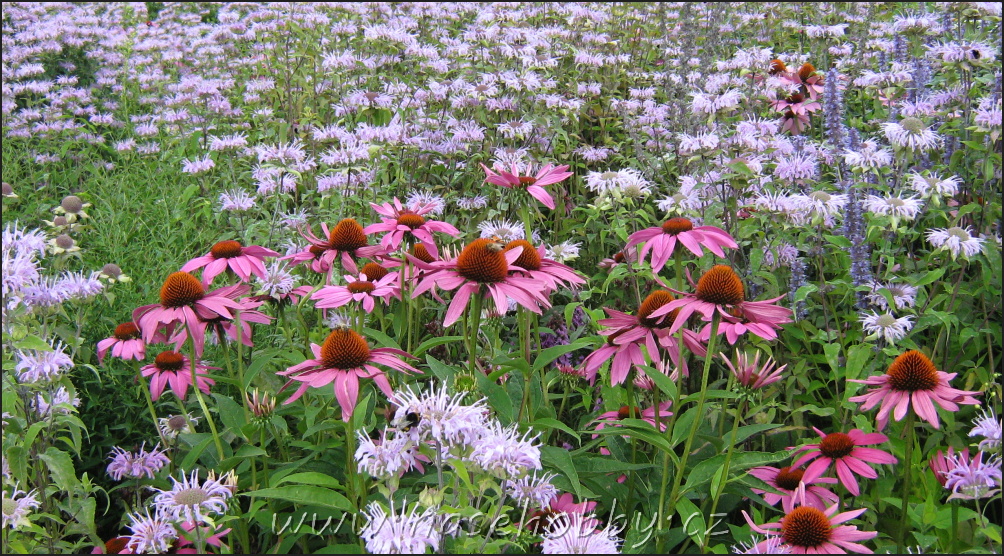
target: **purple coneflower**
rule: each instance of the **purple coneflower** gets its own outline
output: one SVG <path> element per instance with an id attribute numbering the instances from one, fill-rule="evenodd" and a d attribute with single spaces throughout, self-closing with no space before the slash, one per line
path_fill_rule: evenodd
<path id="1" fill-rule="evenodd" d="M 110 348 L 112 356 L 125 360 L 134 359 L 141 362 L 145 357 L 145 343 L 141 338 L 141 334 L 137 325 L 132 322 L 119 324 L 115 329 L 112 336 L 98 342 L 97 349 L 99 364 L 103 364 L 103 359 Z"/>
<path id="2" fill-rule="evenodd" d="M 438 250 L 433 237 L 434 232 L 445 233 L 456 238 L 460 233 L 453 225 L 440 221 L 428 220 L 423 216 L 432 213 L 438 206 L 434 204 L 412 204 L 405 208 L 395 196 L 393 203 L 386 203 L 382 205 L 371 203 L 370 206 L 383 218 L 381 223 L 367 226 L 363 231 L 367 235 L 379 232 L 386 232 L 381 241 L 381 246 L 388 251 L 397 250 L 406 236 L 410 234 L 422 244 L 434 257 L 438 257 Z"/>
<path id="3" fill-rule="evenodd" d="M 866 508 L 836 514 L 838 505 L 834 504 L 824 511 L 810 506 L 800 506 L 792 509 L 780 521 L 760 526 L 755 525 L 744 510 L 742 513 L 753 530 L 769 537 L 780 537 L 784 543 L 780 547 L 794 554 L 838 554 L 847 552 L 868 553 L 872 551 L 858 542 L 876 537 L 879 532 L 870 532 L 858 531 L 856 526 L 840 525 L 865 513 Z M 769 540 L 756 544 L 758 550 L 766 547 Z"/>
<path id="4" fill-rule="evenodd" d="M 821 476 L 834 464 L 838 478 L 853 496 L 861 495 L 855 475 L 873 479 L 878 476 L 876 471 L 864 463 L 891 464 L 897 463 L 897 459 L 888 453 L 874 448 L 865 448 L 861 446 L 888 442 L 888 437 L 879 433 L 865 433 L 859 429 L 854 429 L 847 433 L 838 432 L 826 434 L 818 429 L 813 428 L 821 437 L 820 443 L 805 445 L 797 448 L 793 454 L 804 453 L 793 462 L 792 467 L 798 467 L 807 462 L 812 462 L 806 467 L 802 480 L 811 483 Z"/>
<path id="5" fill-rule="evenodd" d="M 532 167 L 528 164 L 520 164 L 513 162 L 508 172 L 502 165 L 496 165 L 494 171 L 483 164 L 480 165 L 486 174 L 486 182 L 512 189 L 518 189 L 525 188 L 530 195 L 552 210 L 556 207 L 552 196 L 542 187 L 560 182 L 571 176 L 573 172 L 568 172 L 569 165 L 555 166 L 548 164 L 540 168 L 535 175 L 532 171 Z"/>
<path id="6" fill-rule="evenodd" d="M 192 383 L 191 363 L 188 357 L 178 352 L 167 350 L 157 355 L 154 363 L 141 368 L 142 377 L 151 377 L 150 388 L 153 401 L 158 400 L 166 386 L 170 385 L 171 389 L 180 400 L 184 400 L 187 394 L 187 390 Z M 220 370 L 216 367 L 210 367 L 198 362 L 195 366 L 198 382 L 197 387 L 204 393 L 209 394 L 211 386 L 216 382 L 207 376 L 207 370 Z"/>
<path id="7" fill-rule="evenodd" d="M 789 466 L 780 469 L 768 466 L 750 468 L 749 474 L 763 481 L 778 491 L 777 493 L 754 488 L 753 492 L 763 495 L 765 501 L 772 506 L 781 501 L 784 513 L 790 513 L 796 505 L 810 506 L 822 510 L 840 501 L 838 495 L 827 489 L 814 484 L 836 484 L 838 479 L 819 477 L 807 484 L 803 479 L 806 470 Z"/>
<path id="8" fill-rule="evenodd" d="M 720 257 L 725 257 L 723 247 L 734 249 L 739 247 L 729 234 L 720 228 L 709 226 L 694 226 L 691 220 L 681 217 L 675 217 L 666 221 L 659 227 L 648 228 L 634 233 L 630 236 L 625 250 L 639 244 L 645 242 L 639 253 L 639 260 L 644 259 L 651 250 L 652 254 L 651 264 L 653 271 L 659 272 L 673 254 L 678 242 L 698 257 L 704 254 L 703 247 Z"/>
<path id="9" fill-rule="evenodd" d="M 249 282 L 253 274 L 262 280 L 266 273 L 263 257 L 278 257 L 279 253 L 261 246 L 242 246 L 239 241 L 225 240 L 215 244 L 207 254 L 190 260 L 181 268 L 181 272 L 191 272 L 199 268 L 203 268 L 202 279 L 203 285 L 208 287 L 215 277 L 229 268 L 244 282 Z"/>

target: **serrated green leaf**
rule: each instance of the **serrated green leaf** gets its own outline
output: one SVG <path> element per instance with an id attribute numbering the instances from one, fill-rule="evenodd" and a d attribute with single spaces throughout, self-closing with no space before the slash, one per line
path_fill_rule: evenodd
<path id="1" fill-rule="evenodd" d="M 262 489 L 243 494 L 253 498 L 267 498 L 285 501 L 304 506 L 316 506 L 340 510 L 349 512 L 354 511 L 349 500 L 339 493 L 330 489 L 316 486 L 304 485 L 292 485 L 288 486 Z"/>
<path id="2" fill-rule="evenodd" d="M 79 481 L 76 475 L 72 459 L 69 454 L 54 447 L 49 447 L 46 452 L 38 456 L 45 464 L 54 482 L 61 490 L 69 492 L 79 485 Z"/>
<path id="3" fill-rule="evenodd" d="M 550 446 L 543 446 L 541 449 L 541 461 L 561 471 L 571 484 L 573 490 L 578 497 L 583 498 L 582 486 L 580 484 L 577 470 L 572 460 L 570 452 L 561 448 Z"/>

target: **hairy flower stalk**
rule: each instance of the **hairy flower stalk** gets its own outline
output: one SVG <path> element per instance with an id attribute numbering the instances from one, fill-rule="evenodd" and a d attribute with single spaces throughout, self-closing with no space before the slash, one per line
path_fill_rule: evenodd
<path id="1" fill-rule="evenodd" d="M 834 148 L 838 148 L 844 145 L 846 130 L 843 122 L 844 102 L 843 93 L 839 86 L 839 73 L 836 68 L 831 68 L 826 75 L 823 94 L 824 110 L 824 123 L 827 139 Z"/>
<path id="2" fill-rule="evenodd" d="M 864 219 L 862 206 L 858 198 L 857 190 L 854 186 L 852 181 L 848 179 L 845 183 L 844 190 L 848 200 L 845 206 L 844 221 L 841 232 L 851 243 L 849 250 L 851 262 L 850 273 L 853 285 L 857 287 L 871 283 L 872 279 L 870 256 L 870 249 L 866 241 L 867 224 Z M 860 310 L 867 309 L 867 301 L 865 293 L 858 291 L 856 295 L 856 307 Z"/>

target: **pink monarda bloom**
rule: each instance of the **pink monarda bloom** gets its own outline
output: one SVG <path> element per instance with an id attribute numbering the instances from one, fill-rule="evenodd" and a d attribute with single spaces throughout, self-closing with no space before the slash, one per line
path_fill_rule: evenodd
<path id="1" fill-rule="evenodd" d="M 718 353 L 735 377 L 743 386 L 753 389 L 761 389 L 780 380 L 783 372 L 787 365 L 774 369 L 776 364 L 770 356 L 761 368 L 759 364 L 761 352 L 757 351 L 756 355 L 751 362 L 748 354 L 742 353 L 737 353 L 735 365 L 722 353 Z"/>
<path id="2" fill-rule="evenodd" d="M 773 537 L 779 537 L 783 542 L 778 548 L 785 549 L 787 553 L 802 554 L 839 554 L 848 552 L 861 553 L 873 553 L 859 542 L 877 537 L 878 532 L 859 531 L 856 526 L 840 525 L 859 516 L 868 509 L 864 508 L 836 514 L 838 504 L 834 504 L 824 511 L 811 506 L 801 506 L 794 508 L 778 522 L 757 526 L 745 511 L 742 512 L 746 520 L 755 532 L 769 536 L 767 540 L 757 544 L 756 548 L 760 550 L 766 549 Z"/>
<path id="3" fill-rule="evenodd" d="M 197 356 L 202 354 L 204 346 L 204 334 L 198 334 L 200 319 L 211 320 L 218 318 L 233 319 L 231 311 L 243 309 L 241 304 L 227 295 L 235 295 L 233 287 L 222 288 L 207 293 L 198 279 L 186 272 L 175 272 L 168 276 L 160 291 L 160 303 L 139 307 L 133 313 L 133 321 L 138 324 L 146 343 L 161 342 L 169 338 L 182 341 L 191 333 Z"/>
<path id="4" fill-rule="evenodd" d="M 153 364 L 142 367 L 141 372 L 144 377 L 151 377 L 150 388 L 153 400 L 158 400 L 166 386 L 170 385 L 172 391 L 183 401 L 192 382 L 192 376 L 190 360 L 184 355 L 175 351 L 164 351 L 157 355 Z M 200 362 L 195 365 L 199 389 L 204 393 L 209 394 L 210 387 L 216 382 L 206 376 L 208 370 L 219 370 L 219 368 L 206 366 Z"/>
<path id="5" fill-rule="evenodd" d="M 300 382 L 297 392 L 283 403 L 288 404 L 298 399 L 311 387 L 321 387 L 334 383 L 334 392 L 337 400 L 342 409 L 342 418 L 346 423 L 350 420 L 358 399 L 360 378 L 371 378 L 389 399 L 393 396 L 393 391 L 383 370 L 374 365 L 380 364 L 406 373 L 410 371 L 421 372 L 398 358 L 403 357 L 414 358 L 400 349 L 388 348 L 371 349 L 365 339 L 355 331 L 346 327 L 333 329 L 322 345 L 310 344 L 314 357 L 277 374 L 290 378 L 282 388 L 286 389 L 295 382 Z"/>
<path id="6" fill-rule="evenodd" d="M 652 254 L 651 265 L 654 272 L 659 272 L 673 254 L 678 243 L 700 258 L 704 253 L 702 246 L 721 258 L 725 256 L 722 246 L 733 249 L 739 247 L 731 236 L 722 229 L 711 226 L 700 226 L 695 228 L 689 218 L 675 217 L 664 222 L 661 226 L 649 228 L 632 233 L 624 250 L 628 250 L 637 245 L 646 242 L 639 252 L 639 260 L 644 260 L 650 250 Z"/>
<path id="7" fill-rule="evenodd" d="M 680 348 L 677 337 L 668 333 L 677 316 L 671 313 L 669 318 L 652 318 L 655 312 L 674 300 L 672 294 L 664 290 L 656 290 L 643 300 L 635 316 L 611 309 L 604 308 L 610 318 L 600 320 L 599 324 L 607 328 L 599 333 L 608 338 L 606 344 L 587 356 L 582 365 L 586 376 L 593 384 L 598 371 L 606 361 L 613 357 L 610 370 L 611 385 L 615 386 L 624 382 L 632 368 L 647 364 L 641 348 L 645 347 L 649 358 L 653 363 L 661 360 L 658 347 L 666 348 L 674 365 L 682 368 L 684 375 L 688 375 L 686 359 L 680 357 Z M 706 355 L 706 350 L 694 332 L 684 329 L 683 334 L 684 345 L 691 351 L 702 357 Z"/>
<path id="8" fill-rule="evenodd" d="M 679 309 L 668 334 L 673 334 L 696 312 L 702 314 L 705 321 L 711 321 L 716 311 L 722 318 L 722 322 L 734 323 L 738 320 L 744 321 L 745 329 L 762 337 L 762 327 L 750 325 L 760 324 L 775 328 L 784 323 L 791 322 L 792 310 L 774 304 L 784 296 L 762 301 L 744 301 L 744 286 L 738 275 L 728 265 L 716 265 L 702 275 L 697 284 L 695 293 L 691 294 L 673 291 L 684 296 L 668 303 L 652 313 L 650 318 L 660 318 Z M 767 340 L 777 336 L 768 335 Z"/>
<path id="9" fill-rule="evenodd" d="M 355 274 L 358 270 L 353 256 L 369 256 L 368 241 L 361 225 L 355 219 L 347 218 L 342 220 L 333 228 L 329 231 L 327 224 L 322 223 L 322 229 L 327 239 L 319 239 L 309 229 L 300 231 L 301 235 L 311 244 L 306 250 L 282 258 L 291 260 L 291 265 L 295 266 L 302 263 L 309 262 L 312 270 L 318 273 L 328 273 L 335 259 L 339 258 L 344 270 Z"/>
<path id="10" fill-rule="evenodd" d="M 642 410 L 640 407 L 623 406 L 617 410 L 609 411 L 601 414 L 595 419 L 596 425 L 595 430 L 599 431 L 609 426 L 620 427 L 619 421 L 630 418 L 639 419 L 644 421 L 656 428 L 656 422 L 655 418 L 656 414 L 654 406 Z M 672 402 L 668 400 L 660 404 L 658 415 L 660 420 L 659 427 L 661 432 L 665 432 L 667 425 L 667 420 L 673 414 L 669 409 Z"/>
<path id="11" fill-rule="evenodd" d="M 902 420 L 911 408 L 917 416 L 931 424 L 936 430 L 940 425 L 935 403 L 947 411 L 958 411 L 958 404 L 979 405 L 979 401 L 972 397 L 981 393 L 950 388 L 949 383 L 958 373 L 946 373 L 938 370 L 928 357 L 919 351 L 911 350 L 899 355 L 889 367 L 885 374 L 874 376 L 864 380 L 848 380 L 878 387 L 862 395 L 851 397 L 850 402 L 862 402 L 861 410 L 866 411 L 881 403 L 877 418 L 878 430 L 883 430 L 887 424 L 891 414 L 896 421 Z"/>
<path id="12" fill-rule="evenodd" d="M 545 165 L 533 176 L 531 165 L 521 168 L 519 163 L 514 162 L 511 166 L 510 171 L 506 171 L 502 165 L 496 164 L 494 171 L 483 164 L 481 166 L 486 174 L 486 182 L 512 189 L 525 188 L 529 194 L 550 209 L 556 208 L 553 198 L 542 186 L 558 183 L 571 176 L 573 172 L 568 172 L 569 165 L 553 166 L 549 164 Z"/>
<path id="13" fill-rule="evenodd" d="M 750 468 L 749 474 L 760 479 L 778 491 L 777 493 L 754 488 L 753 492 L 763 495 L 765 501 L 771 505 L 775 505 L 781 500 L 784 513 L 790 513 L 796 505 L 810 506 L 822 510 L 840 501 L 838 495 L 825 488 L 813 485 L 817 483 L 824 484 L 836 484 L 838 479 L 819 477 L 807 485 L 803 480 L 805 470 L 788 466 L 780 469 L 768 466 Z"/>
<path id="14" fill-rule="evenodd" d="M 806 468 L 802 480 L 810 484 L 826 473 L 832 463 L 835 464 L 837 477 L 853 496 L 860 496 L 860 490 L 855 475 L 873 479 L 878 476 L 876 471 L 865 463 L 896 464 L 898 460 L 890 454 L 878 449 L 861 447 L 870 444 L 877 444 L 887 442 L 889 437 L 879 433 L 865 433 L 859 429 L 854 429 L 847 433 L 836 432 L 828 435 L 817 429 L 813 428 L 821 437 L 819 444 L 812 444 L 798 447 L 792 455 L 804 452 L 791 466 L 798 467 L 812 461 Z"/>
<path id="15" fill-rule="evenodd" d="M 531 311 L 541 314 L 541 307 L 547 308 L 551 306 L 546 296 L 546 284 L 542 281 L 513 274 L 522 269 L 512 264 L 521 256 L 522 248 L 505 251 L 502 244 L 491 239 L 480 238 L 468 244 L 454 261 L 427 264 L 409 255 L 411 261 L 423 270 L 437 271 L 426 274 L 415 288 L 413 298 L 435 287 L 457 291 L 447 310 L 443 326 L 447 327 L 455 323 L 463 315 L 472 295 L 485 295 L 494 301 L 498 314 L 505 314 L 508 310 L 508 298 Z"/>
<path id="16" fill-rule="evenodd" d="M 512 264 L 518 268 L 517 272 L 545 283 L 549 291 L 553 291 L 562 285 L 570 287 L 585 284 L 586 280 L 572 268 L 545 257 L 546 248 L 542 245 L 535 249 L 528 240 L 515 240 L 510 242 L 505 246 L 504 251 L 509 251 L 519 247 L 523 249 L 520 255 Z"/>
<path id="17" fill-rule="evenodd" d="M 279 253 L 260 246 L 242 246 L 238 241 L 226 240 L 215 244 L 206 255 L 189 260 L 180 270 L 184 272 L 191 272 L 199 268 L 203 268 L 202 279 L 203 284 L 208 287 L 215 277 L 229 268 L 244 282 L 250 282 L 252 274 L 262 280 L 267 275 L 263 257 L 278 257 Z"/>
<path id="18" fill-rule="evenodd" d="M 99 364 L 103 364 L 103 359 L 110 348 L 112 356 L 126 360 L 133 359 L 141 362 L 145 357 L 145 343 L 141 338 L 139 327 L 133 322 L 121 323 L 116 327 L 111 337 L 105 339 L 98 342 L 97 349 Z"/>
<path id="19" fill-rule="evenodd" d="M 381 223 L 368 226 L 362 230 L 366 235 L 381 232 L 386 232 L 381 241 L 381 246 L 388 251 L 393 251 L 398 249 L 405 237 L 409 234 L 419 241 L 434 257 L 438 257 L 438 250 L 433 237 L 434 232 L 444 233 L 454 237 L 458 236 L 461 232 L 449 223 L 431 220 L 426 220 L 425 216 L 438 208 L 436 204 L 415 203 L 405 208 L 395 196 L 393 203 L 386 203 L 379 205 L 372 202 L 370 206 L 383 218 Z"/>
<path id="20" fill-rule="evenodd" d="M 390 297 L 401 297 L 397 286 L 398 272 L 392 272 L 377 280 L 371 280 L 366 273 L 362 273 L 357 277 L 350 275 L 344 275 L 347 284 L 343 286 L 324 286 L 310 297 L 316 303 L 315 307 L 321 309 L 342 307 L 352 301 L 360 303 L 366 313 L 371 313 L 375 307 L 375 299 L 380 298 L 387 304 Z"/>

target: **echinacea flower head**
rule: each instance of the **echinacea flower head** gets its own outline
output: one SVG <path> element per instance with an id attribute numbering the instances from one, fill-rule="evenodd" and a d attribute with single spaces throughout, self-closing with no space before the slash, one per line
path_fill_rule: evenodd
<path id="1" fill-rule="evenodd" d="M 346 423 L 350 420 L 358 399 L 360 378 L 371 378 L 388 398 L 394 395 L 386 376 L 377 364 L 404 372 L 421 372 L 399 358 L 414 358 L 410 354 L 395 348 L 370 348 L 366 340 L 358 333 L 347 327 L 338 327 L 331 332 L 322 345 L 310 344 L 314 357 L 276 374 L 289 377 L 282 389 L 286 389 L 294 383 L 300 383 L 296 392 L 283 403 L 288 404 L 298 399 L 311 387 L 322 387 L 333 383 L 336 398 L 342 410 L 342 418 Z"/>
<path id="2" fill-rule="evenodd" d="M 389 515 L 380 504 L 373 502 L 362 512 L 368 521 L 360 532 L 360 536 L 365 542 L 367 551 L 376 554 L 424 554 L 430 546 L 433 550 L 438 550 L 441 540 L 441 535 L 437 527 L 436 514 L 434 508 L 428 508 L 420 513 L 417 505 L 409 512 L 403 506 L 399 515 L 392 507 Z"/>
<path id="3" fill-rule="evenodd" d="M 885 135 L 893 147 L 914 152 L 920 152 L 930 150 L 939 146 L 941 142 L 940 136 L 935 132 L 927 128 L 926 124 L 918 118 L 910 116 L 898 122 L 890 122 L 882 125 Z"/>
<path id="4" fill-rule="evenodd" d="M 644 242 L 645 244 L 639 252 L 639 260 L 644 260 L 651 250 L 652 255 L 651 262 L 653 272 L 659 272 L 673 254 L 678 242 L 696 256 L 701 257 L 706 249 L 720 257 L 725 257 L 723 247 L 734 249 L 738 246 L 731 236 L 722 229 L 712 226 L 694 226 L 692 221 L 683 217 L 675 217 L 666 221 L 660 226 L 641 230 L 631 235 L 625 249 L 629 249 L 634 246 Z"/>
<path id="5" fill-rule="evenodd" d="M 670 336 L 682 327 L 695 312 L 701 314 L 705 321 L 712 321 L 716 313 L 722 317 L 723 322 L 739 323 L 743 324 L 743 328 L 769 340 L 777 336 L 771 330 L 791 321 L 792 310 L 774 304 L 784 296 L 762 301 L 745 301 L 745 289 L 741 279 L 732 268 L 726 265 L 715 265 L 701 276 L 696 285 L 695 292 L 691 294 L 672 290 L 683 297 L 669 302 L 651 313 L 650 318 L 658 319 L 678 310 L 673 323 L 669 330 Z"/>
<path id="6" fill-rule="evenodd" d="M 837 484 L 837 478 L 819 477 L 807 484 L 803 480 L 805 469 L 790 466 L 779 468 L 767 466 L 750 468 L 749 474 L 763 481 L 775 489 L 777 493 L 754 488 L 753 492 L 763 495 L 765 501 L 771 505 L 775 505 L 781 500 L 784 513 L 790 513 L 796 505 L 810 506 L 822 510 L 838 502 L 839 496 L 828 489 L 815 484 Z"/>
<path id="7" fill-rule="evenodd" d="M 619 554 L 620 540 L 609 526 L 602 529 L 597 529 L 598 521 L 592 516 L 587 516 L 577 513 L 559 514 L 553 517 L 545 530 L 541 548 L 543 554 Z"/>
<path id="8" fill-rule="evenodd" d="M 233 240 L 226 240 L 215 243 L 207 254 L 190 260 L 181 268 L 181 272 L 190 272 L 203 267 L 202 278 L 203 284 L 208 287 L 215 277 L 228 269 L 232 271 L 244 282 L 249 282 L 253 274 L 260 279 L 265 279 L 266 271 L 263 257 L 278 257 L 279 253 L 261 246 L 242 246 L 240 242 Z"/>
<path id="9" fill-rule="evenodd" d="M 949 383 L 958 373 L 947 373 L 937 370 L 933 362 L 921 352 L 912 350 L 899 355 L 888 368 L 885 374 L 874 376 L 864 380 L 849 379 L 849 381 L 878 387 L 862 395 L 851 397 L 850 402 L 863 402 L 860 409 L 866 411 L 880 404 L 880 409 L 877 416 L 878 430 L 883 430 L 888 422 L 890 413 L 896 421 L 902 420 L 910 409 L 919 417 L 932 425 L 937 430 L 940 426 L 935 404 L 948 411 L 955 411 L 959 409 L 958 404 L 976 405 L 980 403 L 973 396 L 980 392 L 958 390 L 950 387 Z"/>
<path id="10" fill-rule="evenodd" d="M 388 251 L 397 250 L 405 239 L 410 236 L 419 241 L 433 256 L 438 258 L 438 250 L 432 233 L 444 233 L 453 237 L 459 236 L 460 232 L 453 225 L 443 222 L 424 218 L 434 212 L 438 205 L 430 203 L 411 204 L 405 208 L 395 196 L 393 203 L 386 203 L 379 205 L 371 202 L 371 207 L 383 218 L 381 223 L 369 225 L 362 230 L 367 235 L 380 232 L 386 232 L 381 240 L 381 247 Z"/>
<path id="11" fill-rule="evenodd" d="M 970 500 L 994 496 L 999 492 L 1002 482 L 1001 457 L 997 455 L 988 456 L 987 461 L 983 461 L 985 453 L 981 451 L 968 461 L 959 456 L 952 459 L 950 468 L 946 474 L 945 488 L 951 490 L 953 494 L 948 499 L 961 499 Z"/>
<path id="12" fill-rule="evenodd" d="M 170 385 L 171 389 L 180 400 L 184 400 L 189 387 L 192 383 L 192 366 L 188 357 L 181 353 L 168 350 L 157 355 L 154 362 L 141 368 L 141 374 L 145 377 L 151 377 L 150 384 L 151 395 L 153 400 L 158 400 L 166 386 Z M 195 367 L 198 382 L 197 387 L 204 393 L 208 394 L 215 381 L 207 376 L 209 370 L 221 370 L 217 367 L 209 367 L 200 362 L 196 362 Z"/>
<path id="13" fill-rule="evenodd" d="M 142 339 L 139 328 L 133 321 L 117 325 L 112 336 L 98 342 L 97 349 L 99 364 L 103 364 L 103 359 L 110 348 L 112 356 L 125 360 L 134 359 L 138 361 L 145 359 L 145 343 Z"/>
<path id="14" fill-rule="evenodd" d="M 973 236 L 968 226 L 964 228 L 957 226 L 946 228 L 933 228 L 926 231 L 927 240 L 938 249 L 949 250 L 954 261 L 960 254 L 966 259 L 983 251 L 984 239 Z"/>
<path id="15" fill-rule="evenodd" d="M 622 406 L 619 409 L 603 413 L 597 416 L 594 422 L 596 423 L 595 430 L 598 431 L 610 426 L 618 427 L 622 425 L 618 421 L 631 418 L 645 421 L 654 427 L 656 426 L 656 412 L 654 406 L 644 409 L 634 406 Z M 669 409 L 672 402 L 668 400 L 659 404 L 659 411 L 658 411 L 660 430 L 664 432 L 667 426 L 667 422 L 672 413 Z"/>
<path id="16" fill-rule="evenodd" d="M 148 343 L 161 342 L 176 336 L 181 342 L 190 334 L 194 343 L 197 355 L 202 355 L 205 339 L 204 335 L 195 333 L 201 319 L 210 321 L 217 318 L 234 319 L 233 310 L 242 310 L 241 304 L 224 294 L 233 294 L 234 290 L 223 288 L 207 292 L 200 281 L 189 273 L 179 271 L 168 276 L 160 290 L 160 303 L 139 307 L 133 313 L 133 322 L 139 326 L 144 341 Z"/>
<path id="17" fill-rule="evenodd" d="M 553 199 L 543 186 L 558 183 L 571 176 L 573 172 L 568 172 L 569 165 L 554 166 L 548 163 L 542 167 L 534 174 L 531 165 L 513 161 L 509 170 L 497 164 L 493 170 L 482 164 L 480 165 L 486 174 L 486 182 L 512 189 L 525 189 L 530 195 L 550 209 L 555 209 L 555 203 Z"/>
<path id="18" fill-rule="evenodd" d="M 2 493 L 2 527 L 14 530 L 30 524 L 28 517 L 32 509 L 39 507 L 40 503 L 37 499 L 37 492 L 33 490 L 27 493 L 16 488 L 8 495 L 6 488 Z"/>
<path id="19" fill-rule="evenodd" d="M 856 527 L 842 524 L 863 514 L 866 508 L 836 514 L 838 504 L 834 504 L 824 511 L 811 506 L 800 506 L 792 509 L 780 521 L 759 526 L 755 525 L 745 511 L 742 512 L 748 523 L 755 532 L 773 537 L 780 537 L 784 543 L 780 546 L 793 554 L 836 554 L 849 552 L 862 553 L 873 552 L 859 542 L 877 537 L 878 532 L 869 532 L 859 531 Z M 764 541 L 755 545 L 760 549 L 765 548 L 768 541 Z"/>
<path id="20" fill-rule="evenodd" d="M 171 477 L 174 483 L 173 488 L 169 490 L 154 489 L 157 493 L 154 498 L 154 504 L 159 515 L 170 516 L 178 521 L 205 522 L 208 516 L 224 514 L 228 509 L 227 501 L 232 495 L 231 490 L 224 484 L 214 479 L 207 478 L 205 482 L 200 482 L 198 478 L 198 471 L 193 471 L 189 477 L 182 474 L 182 481 Z"/>
<path id="21" fill-rule="evenodd" d="M 889 344 L 894 344 L 898 341 L 904 338 L 913 326 L 912 317 L 908 315 L 897 319 L 892 313 L 888 312 L 881 314 L 874 312 L 869 313 L 865 312 L 860 315 L 860 321 L 864 330 L 869 334 L 879 338 L 885 339 Z"/>
<path id="22" fill-rule="evenodd" d="M 1002 419 L 994 414 L 993 410 L 984 410 L 980 416 L 975 420 L 973 428 L 969 433 L 969 437 L 982 436 L 985 438 L 979 443 L 980 450 L 995 450 L 1000 448 L 1002 443 Z"/>
<path id="23" fill-rule="evenodd" d="M 878 449 L 862 447 L 866 445 L 888 442 L 888 437 L 879 433 L 865 433 L 859 429 L 854 429 L 847 433 L 838 432 L 827 434 L 814 428 L 821 438 L 818 444 L 805 445 L 797 448 L 793 454 L 804 453 L 793 462 L 792 467 L 798 467 L 811 461 L 805 470 L 802 480 L 807 483 L 813 483 L 834 465 L 837 476 L 850 493 L 855 496 L 861 495 L 855 474 L 872 480 L 878 476 L 877 472 L 865 463 L 888 464 L 897 464 L 897 459 L 888 453 Z"/>
<path id="24" fill-rule="evenodd" d="M 136 514 L 129 514 L 131 522 L 128 526 L 132 532 L 123 548 L 126 553 L 140 554 L 147 553 L 155 553 L 162 554 L 168 552 L 178 537 L 178 533 L 170 517 L 158 511 L 151 517 L 148 510 L 144 515 Z"/>
<path id="25" fill-rule="evenodd" d="M 519 247 L 506 251 L 503 244 L 493 240 L 481 238 L 473 241 L 464 248 L 455 260 L 425 263 L 415 258 L 410 259 L 420 269 L 429 271 L 414 289 L 413 298 L 435 287 L 447 290 L 457 290 L 447 310 L 442 326 L 447 327 L 459 320 L 473 295 L 481 295 L 494 301 L 497 314 L 504 315 L 508 310 L 508 299 L 512 299 L 520 305 L 540 315 L 541 309 L 550 307 L 546 291 L 546 282 L 518 275 L 522 268 L 514 265 L 522 254 L 523 248 Z"/>
<path id="26" fill-rule="evenodd" d="M 340 259 L 343 269 L 354 274 L 358 270 L 353 257 L 367 255 L 373 250 L 368 247 L 368 241 L 361 225 L 355 219 L 347 218 L 340 221 L 329 231 L 327 224 L 321 223 L 325 239 L 317 238 L 309 229 L 299 230 L 301 234 L 311 245 L 305 250 L 282 258 L 292 261 L 290 265 L 294 266 L 309 261 L 312 271 L 319 273 L 327 273 L 336 259 Z"/>
<path id="27" fill-rule="evenodd" d="M 366 313 L 370 313 L 375 309 L 375 299 L 382 299 L 386 305 L 390 298 L 400 295 L 397 285 L 398 273 L 387 273 L 379 279 L 370 278 L 366 273 L 360 272 L 359 276 L 345 275 L 346 285 L 342 286 L 325 286 L 312 294 L 311 299 L 315 301 L 315 308 L 336 308 L 341 307 L 353 301 L 360 304 Z"/>
<path id="28" fill-rule="evenodd" d="M 749 354 L 738 352 L 735 357 L 735 364 L 726 357 L 724 353 L 719 354 L 722 359 L 742 386 L 752 389 L 761 389 L 780 380 L 787 365 L 775 368 L 776 364 L 770 356 L 761 367 L 759 363 L 762 352 L 758 351 L 751 362 Z"/>
<path id="29" fill-rule="evenodd" d="M 548 290 L 552 291 L 563 285 L 570 287 L 585 284 L 586 280 L 572 268 L 546 257 L 544 245 L 534 248 L 529 241 L 521 239 L 508 242 L 502 251 L 510 251 L 521 246 L 522 251 L 519 257 L 511 264 L 518 268 L 516 272 L 545 283 Z"/>

